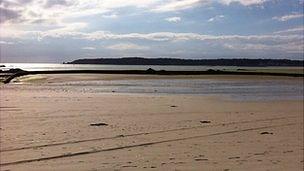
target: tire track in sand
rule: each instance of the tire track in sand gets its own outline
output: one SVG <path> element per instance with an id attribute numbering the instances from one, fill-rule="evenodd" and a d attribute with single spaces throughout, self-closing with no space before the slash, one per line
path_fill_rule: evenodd
<path id="1" fill-rule="evenodd" d="M 14 161 L 15 162 L 0 163 L 0 166 L 4 166 L 20 164 L 27 163 L 42 161 L 53 160 L 51 159 L 69 158 L 71 157 L 85 155 L 97 153 L 111 151 L 133 148 L 144 146 L 150 146 L 158 144 L 166 143 L 171 142 L 181 141 L 185 140 L 201 138 L 215 136 L 229 134 L 244 132 L 246 132 L 258 130 L 269 128 L 274 128 L 279 127 L 290 126 L 298 124 L 303 124 L 302 122 L 300 123 L 292 123 L 277 125 L 258 127 L 256 127 L 244 129 L 240 129 L 229 131 L 219 132 L 210 134 L 195 136 L 186 137 L 174 139 L 170 139 L 161 141 L 155 141 L 137 144 L 111 148 L 96 150 L 91 150 L 66 154 L 59 155 L 47 157 L 37 158 L 24 160 Z"/>
<path id="2" fill-rule="evenodd" d="M 178 131 L 185 130 L 197 129 L 201 128 L 212 127 L 223 126 L 241 124 L 251 123 L 267 121 L 280 120 L 292 118 L 298 118 L 298 116 L 288 116 L 290 117 L 285 117 L 269 118 L 265 119 L 249 120 L 245 121 L 233 122 L 222 123 L 210 125 L 202 125 L 191 127 L 187 127 L 174 129 L 164 130 L 149 132 L 144 132 L 132 134 L 120 135 L 109 137 L 104 137 L 88 139 L 72 141 L 62 142 L 49 144 L 45 144 L 41 145 L 31 146 L 16 148 L 4 149 L 0 150 L 1 152 L 5 152 L 22 150 L 40 148 L 47 147 L 64 145 L 69 144 L 74 144 L 86 142 L 97 141 L 113 139 L 128 137 L 138 136 L 141 135 L 156 134 L 161 133 Z"/>

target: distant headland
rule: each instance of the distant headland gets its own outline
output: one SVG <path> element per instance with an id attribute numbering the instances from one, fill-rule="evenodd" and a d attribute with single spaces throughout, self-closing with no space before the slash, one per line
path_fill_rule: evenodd
<path id="1" fill-rule="evenodd" d="M 241 66 L 254 67 L 277 66 L 292 66 L 303 67 L 303 60 L 276 59 L 250 59 L 246 58 L 222 59 L 190 59 L 168 58 L 154 58 L 132 57 L 124 57 L 122 58 L 106 58 L 84 59 L 78 59 L 71 62 L 66 62 L 63 64 L 92 64 L 115 65 L 173 65 L 196 66 Z"/>

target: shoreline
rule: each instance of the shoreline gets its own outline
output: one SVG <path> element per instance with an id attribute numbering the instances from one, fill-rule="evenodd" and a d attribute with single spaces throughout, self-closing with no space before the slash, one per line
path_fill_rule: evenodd
<path id="1" fill-rule="evenodd" d="M 40 89 L 44 90 L 47 89 L 54 91 L 71 91 L 79 93 L 98 94 L 104 94 L 108 93 L 114 95 L 121 93 L 122 94 L 128 94 L 165 95 L 181 95 L 189 96 L 193 95 L 198 96 L 216 96 L 225 98 L 226 100 L 239 101 L 266 101 L 289 100 L 302 100 L 303 98 L 298 94 L 302 92 L 301 88 L 303 79 L 299 77 L 258 76 L 232 75 L 158 75 L 148 75 L 104 74 L 42 74 L 40 75 L 29 75 L 20 77 L 15 79 L 10 86 L 2 86 L 9 88 L 22 88 L 39 90 Z M 285 94 L 280 93 L 284 90 Z M 228 89 L 224 89 L 226 85 Z M 252 86 L 246 87 L 249 85 L 254 85 Z"/>
<path id="2" fill-rule="evenodd" d="M 47 74 L 104 74 L 137 75 L 165 75 L 170 76 L 181 75 L 185 75 L 189 76 L 194 75 L 224 75 L 257 76 L 271 76 L 292 77 L 304 77 L 304 74 L 298 73 L 281 73 L 275 72 L 277 73 L 265 72 L 258 72 L 252 71 L 248 72 L 242 71 L 232 71 L 214 70 L 210 69 L 205 71 L 172 71 L 160 70 L 158 71 L 150 68 L 146 70 L 63 70 L 41 71 L 24 71 L 22 70 L 15 73 L 11 73 L 13 74 L 8 76 L 2 81 L 4 84 L 11 83 L 9 82 L 15 78 L 28 75 Z"/>

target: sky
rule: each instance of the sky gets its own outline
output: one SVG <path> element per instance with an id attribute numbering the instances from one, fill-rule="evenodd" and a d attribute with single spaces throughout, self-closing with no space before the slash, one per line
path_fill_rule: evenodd
<path id="1" fill-rule="evenodd" d="M 0 0 L 0 62 L 43 62 L 60 63 L 81 58 L 120 57 L 136 56 L 153 58 L 157 57 L 176 58 L 199 59 L 232 58 L 256 58 L 303 59 L 304 38 L 303 15 L 304 0 Z"/>

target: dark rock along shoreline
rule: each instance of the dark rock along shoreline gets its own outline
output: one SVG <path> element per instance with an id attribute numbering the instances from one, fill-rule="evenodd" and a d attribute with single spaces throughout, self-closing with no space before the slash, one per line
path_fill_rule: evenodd
<path id="1" fill-rule="evenodd" d="M 130 57 L 125 58 L 109 58 L 87 59 L 80 59 L 70 62 L 64 64 L 84 64 L 125 65 L 177 65 L 200 66 L 198 65 L 207 66 L 240 66 L 255 67 L 276 66 L 303 67 L 303 60 L 274 59 L 202 59 L 198 60 L 190 59 L 164 58 L 150 58 Z M 299 77 L 303 77 L 303 74 L 291 73 L 280 73 L 258 72 L 248 72 L 245 70 L 238 69 L 237 71 L 231 71 L 215 70 L 211 69 L 204 71 L 172 71 L 160 70 L 158 71 L 151 68 L 144 70 L 65 70 L 43 71 L 25 71 L 17 68 L 4 71 L 0 70 L 0 74 L 1 73 L 10 75 L 3 75 L 5 78 L 1 81 L 6 84 L 10 82 L 14 78 L 26 75 L 45 74 L 75 74 L 79 73 L 96 74 L 141 74 L 164 75 L 251 75 L 284 76 Z"/>

